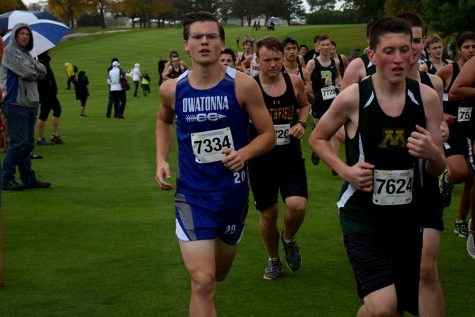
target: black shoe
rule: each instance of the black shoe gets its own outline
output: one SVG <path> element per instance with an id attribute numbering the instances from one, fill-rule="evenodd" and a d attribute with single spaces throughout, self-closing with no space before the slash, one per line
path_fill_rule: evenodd
<path id="1" fill-rule="evenodd" d="M 51 184 L 50 182 L 43 182 L 36 179 L 36 180 L 30 183 L 25 184 L 23 185 L 25 189 L 40 188 L 48 188 L 52 185 Z"/>
<path id="2" fill-rule="evenodd" d="M 312 152 L 311 159 L 311 160 L 313 164 L 314 165 L 318 165 L 320 161 L 320 159 L 317 155 L 316 153 Z"/>
<path id="3" fill-rule="evenodd" d="M 41 155 L 39 155 L 31 153 L 31 159 L 43 159 L 43 156 Z"/>
<path id="4" fill-rule="evenodd" d="M 44 137 L 40 139 L 37 139 L 36 145 L 37 144 L 39 146 L 50 145 L 54 145 L 54 143 L 52 142 L 47 141 Z"/>
<path id="5" fill-rule="evenodd" d="M 5 191 L 22 191 L 25 187 L 25 185 L 17 183 L 16 181 L 13 181 L 3 184 L 2 189 Z"/>
<path id="6" fill-rule="evenodd" d="M 50 141 L 54 144 L 64 144 L 64 140 L 58 135 L 52 135 Z"/>

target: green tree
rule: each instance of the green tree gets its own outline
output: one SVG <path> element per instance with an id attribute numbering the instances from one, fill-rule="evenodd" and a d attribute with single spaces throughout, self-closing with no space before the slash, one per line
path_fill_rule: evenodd
<path id="1" fill-rule="evenodd" d="M 458 34 L 468 30 L 474 30 L 474 26 L 472 18 L 475 14 L 475 0 L 457 0 L 459 1 L 451 0 L 422 0 L 424 8 L 424 18 L 431 28 L 435 30 L 443 36 L 448 36 L 454 34 Z"/>
<path id="2" fill-rule="evenodd" d="M 0 13 L 4 13 L 10 11 L 15 10 L 17 6 L 17 0 L 2 0 L 0 3 Z"/>
<path id="3" fill-rule="evenodd" d="M 422 14 L 423 12 L 423 7 L 422 0 L 386 0 L 385 4 L 384 5 L 384 13 L 387 15 L 392 15 L 394 16 L 406 11 L 410 11 L 415 13 Z"/>
<path id="4" fill-rule="evenodd" d="M 124 0 L 122 8 L 123 15 L 124 15 L 132 19 L 132 26 L 135 27 L 135 22 L 137 18 L 141 27 L 151 27 L 151 23 L 153 18 L 158 18 L 162 13 L 169 12 L 169 8 L 167 3 L 163 0 Z"/>
<path id="5" fill-rule="evenodd" d="M 231 8 L 232 15 L 240 19 L 241 21 L 241 26 L 245 25 L 244 24 L 244 21 L 247 20 L 249 25 L 250 22 L 248 21 L 250 21 L 249 17 L 251 17 L 251 19 L 257 15 L 253 15 L 254 12 L 255 14 L 255 9 L 254 5 L 252 5 L 253 0 L 241 0 L 239 1 L 234 1 Z"/>
<path id="6" fill-rule="evenodd" d="M 232 10 L 233 0 L 218 0 L 216 1 L 215 2 L 215 9 L 218 15 L 224 23 L 226 23 L 231 15 Z"/>
<path id="7" fill-rule="evenodd" d="M 87 4 L 86 0 L 48 0 L 48 5 L 49 9 L 55 16 L 59 16 L 65 24 L 71 28 L 75 28 L 75 18 L 80 17 L 85 11 L 86 13 Z"/>
<path id="8" fill-rule="evenodd" d="M 284 0 L 281 6 L 277 6 L 277 8 L 281 10 L 281 11 L 276 14 L 278 16 L 286 20 L 289 26 L 291 24 L 291 20 L 295 18 L 300 18 L 304 16 L 305 14 L 305 9 L 304 9 L 302 0 Z"/>
<path id="9" fill-rule="evenodd" d="M 355 10 L 359 16 L 368 20 L 378 16 L 382 16 L 384 12 L 384 7 L 386 0 L 351 0 L 347 1 L 346 0 L 347 4 L 346 8 L 350 8 Z"/>
<path id="10" fill-rule="evenodd" d="M 2 0 L 0 3 L 0 14 L 14 10 L 26 10 L 26 7 L 24 3 L 20 0 Z"/>
<path id="11" fill-rule="evenodd" d="M 106 28 L 105 17 L 105 13 L 106 11 L 111 9 L 111 1 L 109 0 L 91 0 L 91 6 L 96 9 L 99 13 L 100 18 L 101 22 L 101 26 L 102 28 Z"/>
<path id="12" fill-rule="evenodd" d="M 306 0 L 306 1 L 310 8 L 311 13 L 312 12 L 316 10 L 320 10 L 324 9 L 329 10 L 335 10 L 336 0 Z"/>
<path id="13" fill-rule="evenodd" d="M 194 6 L 193 10 L 196 11 L 207 11 L 213 13 L 217 13 L 215 12 L 216 6 L 213 4 L 217 1 L 209 0 L 196 0 L 192 2 L 194 2 Z"/>

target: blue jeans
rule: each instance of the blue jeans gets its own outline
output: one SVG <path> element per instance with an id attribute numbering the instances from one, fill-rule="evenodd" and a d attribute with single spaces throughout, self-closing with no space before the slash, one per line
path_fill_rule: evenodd
<path id="1" fill-rule="evenodd" d="M 134 92 L 133 96 L 136 97 L 137 97 L 137 94 L 139 85 L 139 81 L 134 81 Z"/>
<path id="2" fill-rule="evenodd" d="M 34 130 L 37 117 L 37 107 L 25 107 L 3 103 L 2 108 L 7 121 L 9 138 L 10 142 L 3 161 L 3 183 L 5 184 L 15 180 L 16 166 L 19 170 L 21 181 L 26 184 L 36 181 L 36 176 L 32 168 L 31 155 L 35 143 Z"/>

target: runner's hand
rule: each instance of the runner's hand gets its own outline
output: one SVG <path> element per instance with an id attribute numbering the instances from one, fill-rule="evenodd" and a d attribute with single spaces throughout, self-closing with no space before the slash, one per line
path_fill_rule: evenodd
<path id="1" fill-rule="evenodd" d="M 366 162 L 359 162 L 355 164 L 355 165 L 348 167 L 342 176 L 345 180 L 358 189 L 364 192 L 371 192 L 373 184 L 373 173 L 374 165 Z"/>
<path id="2" fill-rule="evenodd" d="M 429 131 L 422 127 L 416 124 L 416 131 L 412 132 L 410 136 L 407 141 L 407 147 L 411 155 L 415 157 L 420 158 L 427 160 L 434 160 L 434 155 L 438 153 L 438 149 L 433 140 L 432 135 Z"/>
<path id="3" fill-rule="evenodd" d="M 239 171 L 244 168 L 245 159 L 239 151 L 232 150 L 232 149 L 227 148 L 222 151 L 222 153 L 226 155 L 226 156 L 222 161 L 225 167 L 229 169 L 234 172 Z"/>
<path id="4" fill-rule="evenodd" d="M 166 179 L 171 179 L 171 172 L 170 174 L 169 164 L 166 162 L 161 162 L 163 163 L 157 164 L 157 168 L 155 180 L 162 190 L 169 190 L 173 189 L 173 185 L 166 181 Z"/>

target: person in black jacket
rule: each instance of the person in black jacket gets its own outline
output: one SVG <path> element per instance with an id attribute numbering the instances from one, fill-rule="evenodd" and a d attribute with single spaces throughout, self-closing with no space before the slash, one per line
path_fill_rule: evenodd
<path id="1" fill-rule="evenodd" d="M 85 71 L 79 71 L 77 79 L 73 81 L 75 89 L 76 99 L 76 100 L 80 100 L 81 104 L 80 109 L 80 117 L 82 118 L 87 117 L 85 113 L 86 102 L 89 95 L 88 89 L 87 87 L 89 83 L 88 78 L 85 73 Z"/>
<path id="2" fill-rule="evenodd" d="M 64 142 L 59 135 L 59 123 L 61 112 L 61 106 L 57 97 L 57 86 L 54 74 L 50 66 L 51 57 L 50 56 L 51 49 L 38 56 L 38 61 L 46 67 L 47 72 L 46 77 L 38 80 L 38 88 L 40 103 L 40 112 L 37 124 L 37 145 L 44 145 L 63 144 Z M 49 143 L 44 137 L 45 122 L 51 110 L 53 111 L 53 116 L 51 121 L 52 127 L 52 135 Z"/>

